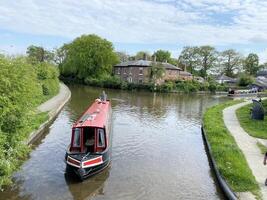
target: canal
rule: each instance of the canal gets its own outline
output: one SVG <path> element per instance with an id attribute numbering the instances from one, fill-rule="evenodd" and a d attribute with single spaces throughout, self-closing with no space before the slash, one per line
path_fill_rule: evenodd
<path id="1" fill-rule="evenodd" d="M 113 119 L 112 163 L 105 171 L 83 182 L 79 182 L 73 177 L 66 176 L 64 158 L 66 148 L 70 141 L 70 133 L 72 124 L 95 98 L 101 93 L 101 89 L 83 86 L 74 85 L 69 87 L 73 96 L 41 139 L 35 143 L 29 159 L 24 163 L 22 167 L 14 176 L 14 186 L 7 188 L 4 192 L 0 192 L 0 199 L 51 200 L 62 199 L 70 199 L 81 200 L 85 199 L 100 200 L 129 200 L 138 199 L 142 200 L 202 199 L 224 199 L 218 189 L 210 167 L 200 131 L 202 114 L 207 107 L 225 100 L 207 95 L 156 94 L 147 92 L 130 92 L 114 90 L 105 90 L 112 102 Z"/>

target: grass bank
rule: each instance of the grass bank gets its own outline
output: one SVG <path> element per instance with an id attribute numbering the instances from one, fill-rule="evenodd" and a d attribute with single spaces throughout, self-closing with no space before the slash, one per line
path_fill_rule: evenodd
<path id="1" fill-rule="evenodd" d="M 48 63 L 32 63 L 25 57 L 5 57 L 0 55 L 0 134 L 0 188 L 11 183 L 11 177 L 13 172 L 19 169 L 23 161 L 29 156 L 30 149 L 24 142 L 31 132 L 37 129 L 44 122 L 48 119 L 48 113 L 41 113 L 37 111 L 37 106 L 58 93 L 59 89 L 58 70 L 52 65 Z"/>
<path id="2" fill-rule="evenodd" d="M 219 171 L 234 192 L 245 192 L 249 191 L 258 196 L 259 192 L 259 187 L 250 169 L 242 152 L 238 147 L 233 137 L 229 132 L 225 126 L 223 119 L 223 109 L 227 107 L 235 104 L 241 101 L 230 101 L 210 108 L 205 112 L 203 119 L 203 126 L 206 132 L 207 138 L 210 144 L 212 153 L 218 167 Z"/>
<path id="3" fill-rule="evenodd" d="M 250 112 L 251 107 L 252 109 L 252 104 L 250 104 L 240 108 L 236 111 L 237 117 L 243 129 L 250 135 L 254 137 L 265 139 L 267 139 L 267 131 L 266 133 L 267 127 L 267 118 L 265 115 L 265 119 L 261 121 L 262 120 L 255 120 L 251 119 Z M 267 110 L 267 100 L 263 100 L 262 103 L 262 104 L 264 108 L 266 112 Z"/>

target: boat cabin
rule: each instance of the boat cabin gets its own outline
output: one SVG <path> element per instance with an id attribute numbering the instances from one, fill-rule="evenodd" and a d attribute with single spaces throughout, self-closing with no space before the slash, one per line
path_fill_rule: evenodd
<path id="1" fill-rule="evenodd" d="M 110 102 L 108 100 L 104 101 L 97 99 L 91 106 L 81 117 L 73 126 L 72 131 L 71 144 L 69 149 L 71 153 L 100 153 L 106 150 L 108 145 L 109 117 Z"/>
<path id="2" fill-rule="evenodd" d="M 72 129 L 72 135 L 70 151 L 71 152 L 91 153 L 102 152 L 106 149 L 107 138 L 106 137 L 105 130 L 104 128 L 94 127 L 76 127 Z"/>

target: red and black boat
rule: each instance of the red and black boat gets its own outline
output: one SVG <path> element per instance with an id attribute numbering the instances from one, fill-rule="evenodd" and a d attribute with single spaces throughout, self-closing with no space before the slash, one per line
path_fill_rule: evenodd
<path id="1" fill-rule="evenodd" d="M 66 170 L 68 173 L 75 172 L 79 177 L 82 180 L 101 171 L 109 165 L 111 158 L 111 117 L 112 113 L 111 106 L 111 102 L 106 99 L 105 93 L 103 93 L 100 98 L 95 100 L 91 106 L 84 112 L 77 122 L 73 124 L 72 129 L 72 133 L 71 142 L 67 150 L 65 158 L 66 162 Z"/>

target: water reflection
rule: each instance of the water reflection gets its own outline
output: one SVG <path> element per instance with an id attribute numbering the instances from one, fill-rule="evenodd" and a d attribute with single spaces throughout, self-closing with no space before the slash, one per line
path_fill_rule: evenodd
<path id="1" fill-rule="evenodd" d="M 81 183 L 70 177 L 65 177 L 65 165 L 64 160 L 65 150 L 70 141 L 70 132 L 72 124 L 101 92 L 102 89 L 76 85 L 71 85 L 72 96 L 71 100 L 66 106 L 55 121 L 40 140 L 36 142 L 34 151 L 32 151 L 30 158 L 14 176 L 15 184 L 0 194 L 0 199 L 32 199 L 36 200 L 51 199 L 75 199 L 114 200 L 151 199 L 155 200 L 168 199 L 221 199 L 211 172 L 202 139 L 200 129 L 202 113 L 207 107 L 225 100 L 207 95 L 161 94 L 146 92 L 130 92 L 115 90 L 105 90 L 112 102 L 113 118 L 112 167 L 97 175 Z"/>
<path id="2" fill-rule="evenodd" d="M 81 183 L 77 176 L 68 174 L 65 173 L 65 180 L 68 186 L 68 188 L 71 194 L 73 199 L 78 200 L 80 200 L 89 199 L 95 196 L 99 196 L 104 195 L 104 184 L 108 177 L 109 177 L 109 173 L 110 167 L 106 168 L 106 169 L 96 176 L 92 176 L 91 178 L 86 180 Z"/>

